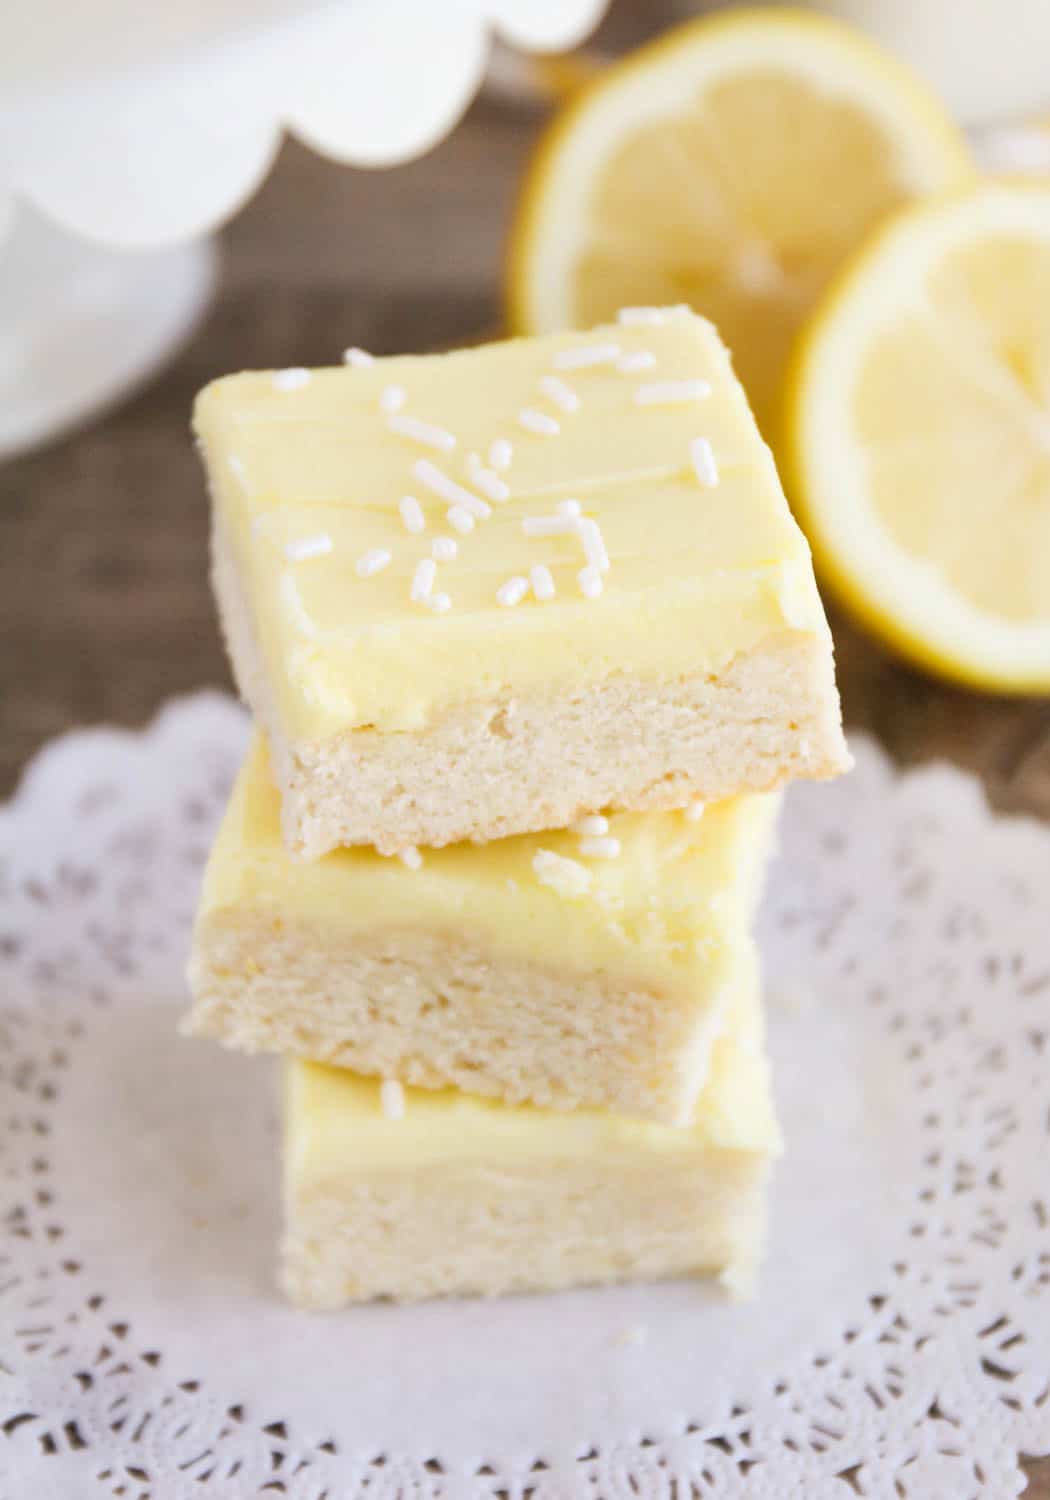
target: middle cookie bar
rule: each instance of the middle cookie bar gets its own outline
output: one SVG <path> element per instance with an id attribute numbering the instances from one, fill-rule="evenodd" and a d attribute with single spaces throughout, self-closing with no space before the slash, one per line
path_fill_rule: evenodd
<path id="1" fill-rule="evenodd" d="M 290 859 L 281 839 L 279 797 L 271 779 L 265 743 L 258 737 L 238 780 L 208 866 L 189 970 L 194 1001 L 184 1029 L 243 1050 L 285 1053 L 423 1087 L 447 1087 L 555 1108 L 594 1106 L 670 1124 L 686 1122 L 705 1079 L 728 994 L 749 954 L 748 932 L 772 842 L 778 796 L 745 796 L 709 805 L 698 818 L 678 811 L 618 815 L 571 831 L 517 836 L 482 845 L 462 844 L 391 859 L 361 847 L 341 849 L 308 866 Z"/>

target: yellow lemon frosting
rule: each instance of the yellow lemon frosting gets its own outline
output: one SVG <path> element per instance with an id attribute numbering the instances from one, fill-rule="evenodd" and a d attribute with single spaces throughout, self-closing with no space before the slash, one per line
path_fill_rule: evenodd
<path id="1" fill-rule="evenodd" d="M 239 374 L 217 380 L 198 397 L 195 414 L 223 542 L 230 549 L 285 734 L 314 741 L 348 729 L 420 730 L 443 712 L 473 700 L 635 674 L 661 680 L 718 670 L 768 639 L 793 634 L 828 637 L 806 543 L 789 512 L 769 453 L 758 433 L 726 352 L 710 324 L 684 310 L 640 313 L 627 321 L 588 332 L 519 340 L 442 355 L 392 358 L 334 369 Z"/>
<path id="2" fill-rule="evenodd" d="M 237 782 L 208 864 L 201 904 L 201 920 L 222 911 L 261 910 L 347 934 L 420 928 L 456 939 L 466 935 L 490 948 L 525 960 L 549 957 L 561 967 L 606 971 L 654 985 L 705 982 L 696 1003 L 709 993 L 712 978 L 737 951 L 751 917 L 775 824 L 778 795 L 742 797 L 708 805 L 699 818 L 680 812 L 611 815 L 602 834 L 564 831 L 512 837 L 480 845 L 465 843 L 422 852 L 418 869 L 361 846 L 340 849 L 307 866 L 291 860 L 281 839 L 279 795 L 270 776 L 265 740 L 258 734 Z"/>
<path id="3" fill-rule="evenodd" d="M 691 1124 L 682 1129 L 593 1109 L 554 1111 L 527 1105 L 512 1106 L 456 1090 L 404 1089 L 396 1112 L 384 1108 L 384 1084 L 340 1068 L 291 1060 L 285 1064 L 287 1173 L 299 1184 L 405 1166 L 448 1165 L 486 1160 L 615 1158 L 631 1151 L 663 1156 L 714 1148 L 772 1154 L 780 1149 L 763 1041 L 757 963 L 751 953 L 740 963 L 732 988 L 725 1031 L 715 1043 L 709 1079 L 697 1103 Z"/>

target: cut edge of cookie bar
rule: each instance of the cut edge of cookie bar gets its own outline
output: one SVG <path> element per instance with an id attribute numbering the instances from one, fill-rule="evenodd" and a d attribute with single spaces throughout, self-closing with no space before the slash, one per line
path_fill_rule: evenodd
<path id="1" fill-rule="evenodd" d="M 602 810 L 669 810 L 746 793 L 767 792 L 795 778 L 832 778 L 851 765 L 842 729 L 830 638 L 822 633 L 778 632 L 755 650 L 736 656 L 722 671 L 658 681 L 620 675 L 566 689 L 478 701 L 448 710 L 423 731 L 391 733 L 356 727 L 319 742 L 290 740 L 280 720 L 230 547 L 217 524 L 213 530 L 213 579 L 225 637 L 239 690 L 267 734 L 282 800 L 282 822 L 287 849 L 297 858 L 313 860 L 342 845 L 371 844 L 386 854 L 414 845 L 438 847 L 465 840 L 483 841 L 567 826 L 583 815 Z"/>

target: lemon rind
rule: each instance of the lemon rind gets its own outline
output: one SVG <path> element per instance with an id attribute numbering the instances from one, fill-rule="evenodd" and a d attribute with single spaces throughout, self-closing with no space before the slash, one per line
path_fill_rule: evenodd
<path id="1" fill-rule="evenodd" d="M 810 542 L 818 572 L 845 609 L 893 651 L 926 670 L 960 684 L 1000 693 L 1021 695 L 1050 690 L 1050 607 L 1046 624 L 1026 625 L 1007 621 L 969 604 L 934 568 L 904 551 L 886 534 L 865 499 L 856 445 L 840 413 L 857 367 L 856 350 L 867 348 L 870 335 L 888 322 L 886 310 L 901 304 L 903 264 L 916 283 L 937 264 L 939 251 L 977 240 L 981 228 L 1026 228 L 1045 241 L 1050 256 L 1050 184 L 1002 179 L 956 189 L 899 211 L 841 268 L 796 346 L 787 374 L 781 451 L 787 492 Z"/>
<path id="2" fill-rule="evenodd" d="M 964 139 L 934 96 L 910 70 L 854 29 L 829 17 L 789 8 L 755 7 L 700 18 L 682 25 L 614 65 L 582 90 L 553 121 L 540 141 L 528 169 L 509 237 L 505 281 L 506 316 L 511 332 L 536 333 L 571 324 L 571 309 L 566 307 L 569 269 L 584 240 L 588 209 L 578 184 L 593 182 L 612 141 L 684 106 L 708 80 L 725 77 L 733 65 L 750 68 L 765 63 L 809 76 L 824 90 L 864 104 L 900 146 L 902 166 L 912 173 L 909 185 L 918 193 L 935 190 L 954 182 L 973 179 L 976 169 Z M 678 69 L 678 91 L 669 88 L 669 58 Z M 625 130 L 624 99 L 634 95 Z M 576 225 L 564 225 L 575 202 Z M 562 307 L 548 291 L 560 286 Z M 649 86 L 654 72 L 662 85 L 655 91 Z M 606 123 L 610 115 L 617 127 L 611 132 Z"/>

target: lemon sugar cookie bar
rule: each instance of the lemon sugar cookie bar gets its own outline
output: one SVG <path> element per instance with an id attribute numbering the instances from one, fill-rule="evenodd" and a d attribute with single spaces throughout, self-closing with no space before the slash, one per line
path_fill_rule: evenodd
<path id="1" fill-rule="evenodd" d="M 846 766 L 830 641 L 808 554 L 724 349 L 711 325 L 684 310 L 629 309 L 612 326 L 434 356 L 362 359 L 340 368 L 239 374 L 216 381 L 199 395 L 194 419 L 213 498 L 213 577 L 239 689 L 269 736 L 289 851 L 309 861 L 340 845 L 373 844 L 384 852 L 558 828 L 604 809 L 665 809 L 772 788 L 795 776 L 830 776 Z"/>
<path id="2" fill-rule="evenodd" d="M 699 819 L 680 812 L 592 816 L 576 829 L 417 852 L 410 862 L 348 847 L 306 866 L 292 862 L 280 838 L 278 796 L 260 739 L 241 774 L 209 863 L 189 968 L 194 1002 L 185 1029 L 242 1050 L 283 1052 L 431 1088 L 453 1085 L 476 1093 L 564 1108 L 587 1104 L 678 1124 L 687 1119 L 708 1071 L 712 1043 L 723 1021 L 727 990 L 750 949 L 748 931 L 773 835 L 777 796 L 755 796 L 709 805 Z"/>
<path id="3" fill-rule="evenodd" d="M 490 1101 L 463 1092 L 408 1090 L 316 1064 L 288 1062 L 285 1083 L 285 1225 L 280 1278 L 290 1300 L 305 1307 L 328 1308 L 381 1296 L 403 1301 L 448 1294 L 494 1295 L 631 1279 L 720 1274 L 732 1289 L 746 1290 L 761 1252 L 768 1170 L 780 1144 L 771 1101 L 754 964 L 738 980 L 725 1033 L 716 1044 L 710 1079 L 689 1125 L 676 1129 L 593 1110 L 560 1113 Z"/>

